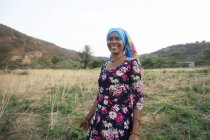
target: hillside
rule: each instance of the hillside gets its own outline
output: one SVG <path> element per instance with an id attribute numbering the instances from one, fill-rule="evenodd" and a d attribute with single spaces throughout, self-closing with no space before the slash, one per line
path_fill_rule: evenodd
<path id="1" fill-rule="evenodd" d="M 140 55 L 141 60 L 142 58 L 142 63 L 143 65 L 147 65 L 149 68 L 154 67 L 175 67 L 184 66 L 186 62 L 190 62 L 188 61 L 195 62 L 196 67 L 197 66 L 206 65 L 210 65 L 210 42 L 203 41 L 201 42 L 196 41 L 195 43 L 191 43 L 174 45 L 164 48 L 161 49 L 157 51 L 147 54 Z"/>
<path id="2" fill-rule="evenodd" d="M 53 56 L 58 56 L 65 60 L 72 61 L 78 60 L 78 55 L 76 51 L 63 48 L 60 47 L 52 43 L 45 41 L 32 37 L 31 37 L 13 29 L 4 25 L 0 24 L 0 40 L 1 58 L 1 62 L 7 62 L 13 63 L 17 61 L 21 62 L 21 64 L 28 64 L 32 62 L 36 61 L 40 59 L 47 59 L 52 57 Z"/>
<path id="3" fill-rule="evenodd" d="M 15 68 L 81 68 L 81 64 L 79 58 L 78 52 L 60 47 L 52 43 L 29 36 L 13 29 L 2 24 L 0 24 L 0 68 L 6 68 L 4 67 Z M 148 54 L 140 55 L 141 62 L 143 67 L 146 68 L 174 67 L 188 66 L 187 62 L 194 62 L 196 66 L 209 65 L 210 63 L 210 42 L 204 41 L 200 42 L 196 41 L 198 42 L 183 44 L 173 45 Z M 92 56 L 92 60 L 89 66 L 91 68 L 100 67 L 107 58 L 103 57 L 96 57 Z"/>

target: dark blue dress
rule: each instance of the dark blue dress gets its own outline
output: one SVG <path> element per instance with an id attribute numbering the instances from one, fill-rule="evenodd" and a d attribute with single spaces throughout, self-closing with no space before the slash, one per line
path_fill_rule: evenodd
<path id="1" fill-rule="evenodd" d="M 91 120 L 91 124 L 88 133 L 87 140 L 117 140 L 117 139 L 121 140 L 125 140 L 129 138 L 130 133 L 132 130 L 132 125 L 133 109 L 141 110 L 142 108 L 143 98 L 141 78 L 141 74 L 140 63 L 137 59 L 131 58 L 126 58 L 124 62 L 120 65 L 113 69 L 109 70 L 105 69 L 108 62 L 107 60 L 103 65 L 98 79 L 99 90 L 97 96 L 98 104 L 94 115 Z"/>

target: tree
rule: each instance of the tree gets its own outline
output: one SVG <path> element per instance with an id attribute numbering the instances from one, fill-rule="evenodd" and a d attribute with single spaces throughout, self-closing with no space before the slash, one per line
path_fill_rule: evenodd
<path id="1" fill-rule="evenodd" d="M 202 52 L 205 59 L 210 59 L 210 48 L 207 48 L 202 51 Z"/>
<path id="2" fill-rule="evenodd" d="M 147 57 L 143 59 L 141 63 L 142 65 L 145 69 L 150 68 L 151 68 L 155 65 L 154 64 L 151 58 Z"/>
<path id="3" fill-rule="evenodd" d="M 51 60 L 51 61 L 53 64 L 57 64 L 63 60 L 61 57 L 54 55 Z"/>
<path id="4" fill-rule="evenodd" d="M 98 59 L 99 60 L 95 60 L 91 61 L 90 65 L 89 66 L 90 68 L 94 68 L 101 67 L 105 61 L 106 60 L 102 60 Z"/>
<path id="5" fill-rule="evenodd" d="M 92 54 L 90 46 L 86 45 L 85 44 L 84 49 L 83 51 L 78 53 L 80 58 L 80 63 L 81 63 L 83 68 L 87 68 L 87 67 L 91 60 L 91 54 Z"/>

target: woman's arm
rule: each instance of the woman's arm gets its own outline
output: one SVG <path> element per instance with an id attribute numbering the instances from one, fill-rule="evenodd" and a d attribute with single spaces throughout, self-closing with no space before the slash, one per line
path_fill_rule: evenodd
<path id="1" fill-rule="evenodd" d="M 143 98 L 144 96 L 142 90 L 142 84 L 141 79 L 142 75 L 141 70 L 141 66 L 140 62 L 136 59 L 135 59 L 131 61 L 131 65 L 130 78 L 132 92 L 133 108 L 133 126 L 129 140 L 134 140 L 139 139 L 140 134 L 139 131 L 141 122 L 140 117 L 141 117 L 141 113 L 143 106 Z"/>
<path id="2" fill-rule="evenodd" d="M 141 110 L 136 109 L 134 110 L 133 111 L 133 125 L 132 132 L 130 133 L 135 133 L 139 134 L 140 126 L 141 122 L 140 117 L 141 119 Z"/>
<path id="3" fill-rule="evenodd" d="M 95 100 L 91 108 L 90 109 L 88 114 L 87 114 L 85 118 L 89 120 L 91 120 L 94 114 L 94 113 L 96 110 L 98 102 L 99 101 Z"/>
<path id="4" fill-rule="evenodd" d="M 93 116 L 95 111 L 96 111 L 96 109 L 98 102 L 99 101 L 95 100 L 87 115 L 84 117 L 80 124 L 80 127 L 86 130 L 89 128 L 90 124 L 90 120 L 91 120 Z"/>

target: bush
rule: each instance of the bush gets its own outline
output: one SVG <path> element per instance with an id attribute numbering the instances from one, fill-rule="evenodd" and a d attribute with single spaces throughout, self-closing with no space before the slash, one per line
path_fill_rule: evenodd
<path id="1" fill-rule="evenodd" d="M 89 66 L 89 67 L 93 69 L 93 68 L 97 68 L 102 66 L 103 64 L 104 62 L 105 64 L 105 60 L 93 60 L 93 62 L 92 60 Z"/>
<path id="2" fill-rule="evenodd" d="M 61 62 L 62 60 L 63 62 L 63 58 L 62 58 L 59 56 L 54 55 L 51 60 L 51 61 L 53 64 L 57 64 Z"/>

